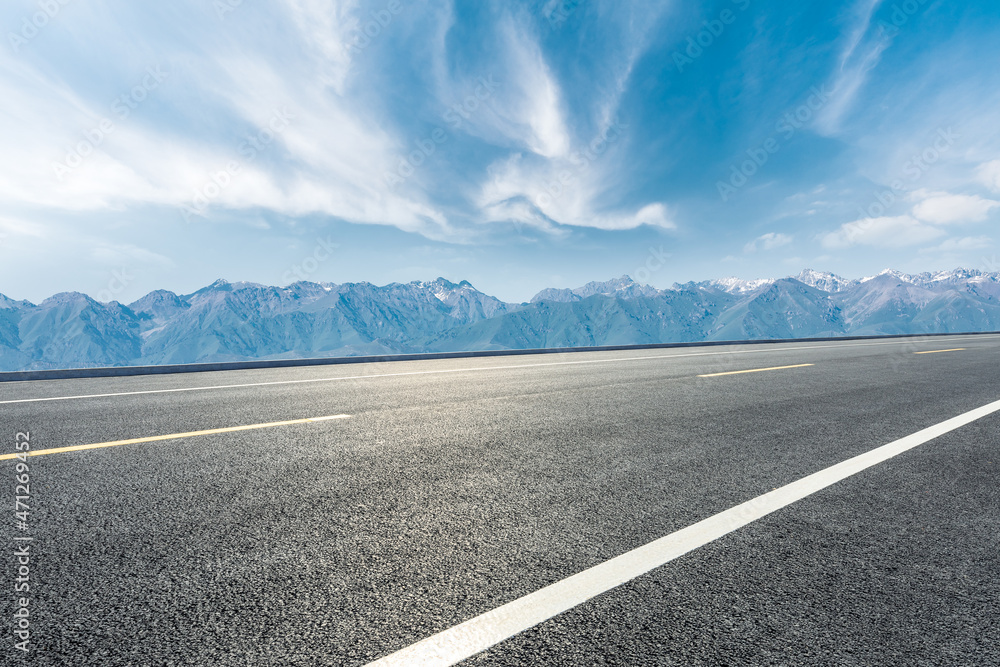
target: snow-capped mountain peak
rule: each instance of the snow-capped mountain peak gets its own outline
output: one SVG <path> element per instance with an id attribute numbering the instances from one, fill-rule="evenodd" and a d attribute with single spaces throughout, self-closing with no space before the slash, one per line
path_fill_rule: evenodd
<path id="1" fill-rule="evenodd" d="M 865 283 L 882 276 L 889 276 L 903 282 L 907 282 L 912 284 L 916 284 L 912 276 L 896 270 L 887 268 L 874 275 L 861 278 L 857 283 Z"/>
<path id="2" fill-rule="evenodd" d="M 622 298 L 630 298 L 656 296 L 660 292 L 656 288 L 635 282 L 630 276 L 624 275 L 619 278 L 603 281 L 592 281 L 580 287 L 570 289 L 549 288 L 541 291 L 532 298 L 531 302 L 535 303 L 540 301 L 561 302 L 570 302 L 579 301 L 597 295 L 614 296 Z"/>
<path id="3" fill-rule="evenodd" d="M 822 336 L 989 331 L 1000 331 L 1000 273 L 957 269 L 910 275 L 888 269 L 862 283 L 827 272 L 805 270 L 793 279 L 727 279 L 683 284 L 672 290 L 658 290 L 624 276 L 571 289 L 543 289 L 531 304 L 508 303 L 475 289 L 466 280 L 456 284 L 444 279 L 378 286 L 367 282 L 337 284 L 302 281 L 283 287 L 220 281 L 186 296 L 159 289 L 128 305 L 101 303 L 79 293 L 57 294 L 37 305 L 0 296 L 0 370 L 171 363 L 433 351 L 481 350 Z"/>
<path id="4" fill-rule="evenodd" d="M 757 290 L 761 287 L 773 284 L 776 280 L 770 278 L 747 280 L 734 277 L 725 278 L 708 281 L 708 284 L 722 291 L 732 294 L 743 294 Z"/>
<path id="5" fill-rule="evenodd" d="M 859 284 L 857 280 L 852 280 L 846 279 L 836 274 L 829 272 L 816 271 L 811 269 L 805 269 L 794 278 L 805 284 L 820 290 L 828 292 L 839 292 Z"/>

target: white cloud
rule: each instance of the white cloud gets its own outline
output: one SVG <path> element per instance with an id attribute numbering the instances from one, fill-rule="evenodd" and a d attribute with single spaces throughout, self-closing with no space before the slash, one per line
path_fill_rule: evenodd
<path id="1" fill-rule="evenodd" d="M 667 207 L 662 203 L 657 202 L 643 206 L 637 212 L 621 211 L 609 214 L 594 215 L 583 226 L 589 226 L 609 230 L 631 229 L 639 226 L 646 225 L 667 229 L 676 229 L 676 224 L 673 220 Z"/>
<path id="2" fill-rule="evenodd" d="M 0 216 L 0 238 L 5 238 L 9 236 L 25 236 L 39 238 L 44 238 L 46 235 L 43 226 L 38 223 L 29 221 L 2 216 Z"/>
<path id="3" fill-rule="evenodd" d="M 854 101 L 867 81 L 869 72 L 879 64 L 883 52 L 890 44 L 889 38 L 883 35 L 876 39 L 868 41 L 864 39 L 869 30 L 874 13 L 883 0 L 863 0 L 858 5 L 856 24 L 848 37 L 847 42 L 840 55 L 839 69 L 834 76 L 831 85 L 834 92 L 830 100 L 817 114 L 816 125 L 817 130 L 825 134 L 834 134 L 839 130 L 842 118 L 849 112 Z"/>
<path id="4" fill-rule="evenodd" d="M 977 170 L 977 174 L 979 181 L 995 192 L 1000 192 L 1000 160 L 994 160 L 980 165 Z"/>
<path id="5" fill-rule="evenodd" d="M 422 20 L 437 31 L 416 32 L 411 16 L 395 18 L 368 47 L 351 46 L 373 15 L 372 8 L 359 0 L 289 0 L 271 14 L 245 4 L 223 24 L 193 24 L 189 41 L 171 39 L 173 25 L 146 35 L 142 25 L 124 26 L 131 39 L 114 41 L 113 59 L 121 68 L 76 67 L 102 73 L 99 94 L 90 79 L 40 59 L 32 62 L 0 51 L 0 140 L 6 160 L 0 166 L 0 206 L 7 210 L 40 209 L 46 214 L 137 210 L 141 207 L 178 210 L 195 202 L 195 193 L 217 188 L 211 180 L 235 161 L 240 169 L 209 201 L 207 221 L 233 211 L 248 219 L 264 211 L 292 217 L 318 213 L 356 223 L 390 225 L 438 239 L 462 242 L 476 231 L 453 220 L 517 220 L 554 232 L 563 224 L 622 230 L 643 225 L 675 228 L 671 212 L 663 202 L 644 200 L 619 206 L 618 187 L 626 178 L 622 128 L 617 126 L 617 106 L 661 10 L 625 12 L 610 3 L 598 10 L 615 32 L 615 45 L 605 67 L 595 70 L 593 86 L 571 100 L 573 87 L 562 88 L 555 63 L 546 58 L 547 39 L 538 33 L 538 15 L 499 9 L 487 60 L 462 73 L 464 67 L 445 48 L 453 18 L 450 8 L 422 13 Z M 437 206 L 435 180 L 452 156 L 441 150 L 398 186 L 386 182 L 423 137 L 393 126 L 392 100 L 360 79 L 361 68 L 377 65 L 395 46 L 390 30 L 413 30 L 406 38 L 426 38 L 428 51 L 442 51 L 442 64 L 428 74 L 439 86 L 425 86 L 432 117 L 467 98 L 494 69 L 499 88 L 448 136 L 465 131 L 503 149 L 525 154 L 524 164 L 510 165 L 504 157 L 467 194 L 469 201 Z M 145 76 L 141 71 L 152 58 L 170 74 L 125 120 L 113 113 L 106 90 L 126 93 Z M 294 119 L 252 160 L 238 152 L 244 137 L 266 127 L 276 108 L 290 110 Z M 57 178 L 53 168 L 106 118 L 115 125 L 64 178 Z M 254 39 L 263 24 L 285 38 L 262 46 Z M 91 25 L 78 22 L 73 29 L 91 35 L 101 16 L 95 9 Z M 79 42 L 61 33 L 53 21 L 52 41 Z M 566 172 L 571 181 L 552 188 Z"/>
<path id="6" fill-rule="evenodd" d="M 212 178 L 235 161 L 240 169 L 211 199 L 209 208 L 244 210 L 260 208 L 288 215 L 321 213 L 358 223 L 391 225 L 437 238 L 456 238 L 443 213 L 430 204 L 420 188 L 391 188 L 384 177 L 395 170 L 407 148 L 375 122 L 361 100 L 336 94 L 348 73 L 351 59 L 345 42 L 353 33 L 355 3 L 324 0 L 298 0 L 288 8 L 294 23 L 303 31 L 305 59 L 286 61 L 272 53 L 254 53 L 236 49 L 224 39 L 212 44 L 213 52 L 179 55 L 167 49 L 160 57 L 166 78 L 145 93 L 145 98 L 127 118 L 119 117 L 110 103 L 82 98 L 68 81 L 0 53 L 0 98 L 5 100 L 0 136 L 6 158 L 0 168 L 0 206 L 25 205 L 63 211 L 116 210 L 147 204 L 178 208 L 192 205 L 196 192 L 212 187 Z M 149 123 L 149 107 L 188 96 L 203 97 L 215 116 L 227 113 L 230 125 L 246 128 L 246 136 L 265 129 L 278 109 L 287 108 L 294 117 L 253 159 L 240 156 L 241 135 L 227 141 L 200 138 L 197 132 L 178 133 L 168 126 Z M 79 162 L 60 177 L 54 166 L 66 162 L 69 152 L 86 153 Z M 121 90 L 126 93 L 146 75 L 140 71 L 137 80 L 123 81 Z M 96 131 L 110 122 L 112 131 Z"/>
<path id="7" fill-rule="evenodd" d="M 547 217 L 529 200 L 523 197 L 515 196 L 507 199 L 503 199 L 484 204 L 482 208 L 482 213 L 489 222 L 511 222 L 540 230 L 556 236 L 564 234 L 564 232 Z"/>
<path id="8" fill-rule="evenodd" d="M 540 49 L 541 39 L 537 33 L 537 16 L 511 11 L 499 17 L 496 30 L 501 47 L 491 65 L 502 88 L 469 118 L 463 118 L 462 131 L 516 151 L 494 161 L 470 197 L 483 222 L 515 222 L 556 234 L 560 225 L 582 226 L 606 229 L 627 229 L 646 224 L 672 230 L 676 225 L 668 208 L 661 202 L 639 202 L 626 206 L 610 206 L 605 202 L 614 201 L 627 171 L 623 158 L 627 128 L 617 116 L 618 106 L 637 59 L 648 46 L 646 35 L 654 27 L 661 10 L 643 11 L 639 16 L 617 5 L 598 4 L 589 7 L 619 40 L 607 62 L 592 72 L 593 80 L 584 99 L 568 99 Z M 444 101 L 463 98 L 463 83 L 453 81 L 447 69 L 441 66 L 436 74 Z M 590 117 L 570 123 L 568 118 Z"/>
<path id="9" fill-rule="evenodd" d="M 546 157 L 562 156 L 568 151 L 570 143 L 561 108 L 561 96 L 559 87 L 542 60 L 540 53 L 534 52 L 531 56 L 537 56 L 533 63 L 526 65 L 535 73 L 527 82 L 525 103 L 522 108 L 532 132 L 529 141 L 530 148 L 535 152 Z"/>
<path id="10" fill-rule="evenodd" d="M 102 243 L 92 248 L 90 255 L 95 260 L 102 263 L 111 265 L 126 264 L 130 266 L 156 264 L 169 267 L 174 265 L 173 261 L 167 257 L 144 248 L 129 244 L 114 244 Z"/>
<path id="11" fill-rule="evenodd" d="M 295 23 L 307 44 L 311 47 L 320 71 L 322 82 L 332 87 L 339 93 L 343 93 L 343 87 L 351 61 L 351 47 L 355 39 L 364 35 L 359 32 L 362 26 L 357 16 L 358 8 L 358 0 L 287 0 Z"/>
<path id="12" fill-rule="evenodd" d="M 829 249 L 843 249 L 859 245 L 894 248 L 920 244 L 942 236 L 944 232 L 934 227 L 926 225 L 911 217 L 906 215 L 894 217 L 868 218 L 844 224 L 837 230 L 821 237 L 822 246 Z"/>
<path id="13" fill-rule="evenodd" d="M 928 223 L 943 225 L 966 222 L 980 222 L 985 220 L 991 210 L 1000 206 L 1000 202 L 983 198 L 977 195 L 958 195 L 946 193 L 927 193 L 923 191 L 918 191 L 917 195 L 924 198 L 913 209 L 913 216 Z"/>
<path id="14" fill-rule="evenodd" d="M 920 253 L 941 253 L 958 252 L 976 250 L 992 247 L 994 241 L 990 238 L 985 236 L 979 236 L 975 237 L 949 238 L 939 245 L 921 250 Z"/>
<path id="15" fill-rule="evenodd" d="M 536 37 L 527 25 L 510 16 L 504 16 L 497 27 L 501 46 L 496 59 L 483 71 L 468 79 L 453 80 L 442 66 L 438 74 L 439 97 L 448 106 L 465 104 L 461 120 L 461 131 L 501 145 L 507 145 L 548 158 L 556 158 L 566 155 L 571 143 L 566 121 L 562 90 L 546 61 Z M 485 88 L 481 85 L 484 80 L 491 85 Z"/>
<path id="16" fill-rule="evenodd" d="M 620 61 L 612 63 L 613 83 L 597 86 L 600 101 L 597 117 L 598 134 L 604 133 L 617 122 L 619 107 L 636 63 L 649 47 L 650 36 L 658 33 L 657 27 L 662 15 L 670 10 L 670 3 L 651 3 L 633 6 L 626 3 L 613 2 L 594 5 L 602 24 L 609 25 L 618 22 L 618 37 L 621 51 L 624 56 Z"/>
<path id="17" fill-rule="evenodd" d="M 661 203 L 654 203 L 644 207 L 638 211 L 634 217 L 635 223 L 641 225 L 643 224 L 672 229 L 677 227 L 672 220 L 665 205 Z"/>
<path id="18" fill-rule="evenodd" d="M 771 232 L 760 236 L 752 241 L 746 244 L 743 249 L 745 253 L 751 253 L 755 252 L 759 249 L 764 250 L 769 250 L 783 246 L 792 242 L 792 237 L 786 234 Z"/>
<path id="19" fill-rule="evenodd" d="M 491 166 L 489 179 L 482 185 L 475 202 L 488 221 L 517 222 L 548 231 L 553 231 L 551 223 L 612 230 L 631 229 L 645 224 L 674 230 L 677 226 L 665 204 L 658 202 L 646 203 L 635 210 L 621 210 L 610 212 L 598 209 L 595 204 L 596 195 L 607 187 L 603 171 L 590 163 L 580 166 L 569 160 L 541 161 L 532 157 L 518 154 Z"/>

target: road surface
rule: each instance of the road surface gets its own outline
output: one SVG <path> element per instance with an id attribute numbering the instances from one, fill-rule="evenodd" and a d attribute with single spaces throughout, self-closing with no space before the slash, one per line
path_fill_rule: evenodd
<path id="1" fill-rule="evenodd" d="M 939 338 L 799 343 L 440 360 L 134 377 L 3 383 L 0 387 L 4 487 L 14 510 L 17 432 L 29 434 L 30 511 L 23 525 L 10 514 L 3 566 L 8 639 L 0 665 L 363 665 L 438 641 L 442 664 L 493 665 L 1000 665 L 1000 407 L 1000 352 L 1000 335 Z M 729 522 L 734 512 L 743 518 L 679 556 L 664 556 L 613 585 L 605 564 L 707 520 Z M 951 426 L 840 480 L 830 477 L 838 464 L 943 423 Z M 16 650 L 18 545 L 30 544 L 29 653 Z M 823 483 L 783 507 L 769 508 L 768 501 L 816 472 Z M 498 609 L 511 602 L 502 633 L 488 638 Z M 543 588 L 555 617 L 533 618 Z M 578 573 L 595 573 L 586 584 L 564 583 Z"/>

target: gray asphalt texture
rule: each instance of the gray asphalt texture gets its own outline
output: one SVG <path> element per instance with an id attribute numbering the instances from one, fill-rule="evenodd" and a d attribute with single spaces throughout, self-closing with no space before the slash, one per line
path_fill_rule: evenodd
<path id="1" fill-rule="evenodd" d="M 331 378 L 327 381 L 1 404 L 3 452 L 13 452 L 16 431 L 30 431 L 34 449 L 344 413 L 352 418 L 31 458 L 31 654 L 22 658 L 9 631 L 0 665 L 360 665 L 796 479 L 1000 398 L 1000 337 L 974 337 L 587 353 L 16 383 L 0 386 L 0 400 Z M 993 415 L 952 432 L 811 496 L 466 660 L 478 665 L 1000 665 L 1000 416 Z M 10 583 L 15 576 L 12 515 L 0 570 Z M 811 367 L 709 378 L 700 374 L 804 363 Z M 14 604 L 13 584 L 0 586 L 7 627 Z M 2 461 L 7 488 L 13 505 L 13 461 Z M 916 351 L 953 347 L 966 350 L 917 356 Z"/>

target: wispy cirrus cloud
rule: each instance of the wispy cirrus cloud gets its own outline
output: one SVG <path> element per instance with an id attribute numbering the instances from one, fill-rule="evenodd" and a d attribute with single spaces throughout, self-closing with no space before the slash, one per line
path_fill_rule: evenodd
<path id="1" fill-rule="evenodd" d="M 891 37 L 880 30 L 872 28 L 874 14 L 881 4 L 883 0 L 861 0 L 854 5 L 854 24 L 844 37 L 844 46 L 840 54 L 838 67 L 831 78 L 830 87 L 834 92 L 829 103 L 822 108 L 816 117 L 816 127 L 819 132 L 830 135 L 839 131 L 844 117 L 852 108 L 869 78 L 869 74 L 879 63 L 883 53 L 891 44 Z"/>
<path id="2" fill-rule="evenodd" d="M 12 158 L 0 178 L 0 201 L 67 210 L 84 210 L 147 205 L 195 210 L 208 223 L 214 211 L 266 210 L 288 216 L 321 214 L 361 224 L 390 225 L 437 239 L 465 240 L 476 228 L 461 229 L 461 220 L 511 218 L 546 230 L 556 225 L 621 229 L 640 225 L 675 226 L 663 202 L 647 201 L 624 207 L 597 203 L 612 185 L 607 178 L 621 158 L 603 159 L 622 134 L 610 125 L 649 25 L 621 27 L 632 35 L 608 55 L 618 61 L 588 102 L 598 127 L 595 135 L 580 137 L 558 74 L 544 51 L 538 16 L 497 5 L 495 25 L 483 26 L 498 49 L 490 57 L 493 70 L 478 74 L 437 63 L 430 68 L 438 73 L 437 108 L 446 109 L 486 76 L 501 89 L 453 130 L 509 154 L 486 167 L 481 191 L 469 193 L 464 211 L 439 205 L 440 188 L 426 185 L 430 177 L 440 178 L 442 165 L 427 166 L 407 188 L 390 188 L 385 181 L 420 138 L 404 125 L 394 126 L 368 93 L 358 95 L 358 39 L 369 19 L 388 13 L 379 4 L 357 0 L 294 0 L 264 18 L 265 9 L 242 5 L 198 30 L 218 36 L 200 43 L 196 52 L 150 32 L 150 26 L 132 26 L 133 31 L 147 33 L 169 78 L 158 90 L 148 92 L 127 121 L 116 119 L 74 80 L 0 55 L 0 87 L 20 115 L 5 127 L 17 127 L 19 137 L 0 134 Z M 115 121 L 114 130 L 84 149 L 88 155 L 64 178 L 53 178 L 52 165 L 106 116 Z M 267 130 L 267 120 L 281 109 L 293 118 L 264 150 L 247 151 L 245 140 Z M 271 22 L 276 33 L 293 37 L 288 47 L 253 48 L 256 18 Z M 445 48 L 455 13 L 446 10 L 422 17 L 438 26 L 438 48 Z M 391 44 L 393 28 L 406 32 L 406 21 L 386 21 L 379 40 L 371 40 L 366 56 Z M 569 168 L 572 182 L 560 186 L 561 195 L 547 198 L 537 185 L 556 183 Z M 213 182 L 231 164 L 237 165 L 217 193 Z M 170 107 L 175 114 L 168 124 L 156 121 L 153 116 Z M 192 123 L 215 126 L 221 131 L 208 135 Z M 531 158 L 512 168 L 521 153 Z M 132 84 L 126 79 L 116 84 L 127 91 Z M 518 197 L 532 206 L 517 206 Z"/>
<path id="3" fill-rule="evenodd" d="M 293 20 L 304 42 L 309 48 L 310 55 L 320 76 L 320 81 L 334 89 L 338 94 L 342 94 L 345 81 L 349 73 L 352 57 L 352 49 L 357 49 L 358 38 L 364 36 L 359 2 L 355 0 L 289 0 L 288 4 Z"/>
<path id="4" fill-rule="evenodd" d="M 175 261 L 177 274 L 204 284 L 222 261 L 214 249 L 239 244 L 242 265 L 228 275 L 264 281 L 279 279 L 295 256 L 274 260 L 273 248 L 309 244 L 317 231 L 354 238 L 354 251 L 324 266 L 322 279 L 404 279 L 409 270 L 466 278 L 470 266 L 493 280 L 498 293 L 512 283 L 500 267 L 516 266 L 528 297 L 546 284 L 538 268 L 588 281 L 571 248 L 599 245 L 610 250 L 590 272 L 617 276 L 632 270 L 649 244 L 669 240 L 673 260 L 656 275 L 663 285 L 710 273 L 697 264 L 730 255 L 745 271 L 766 276 L 777 263 L 806 260 L 851 275 L 913 260 L 913 248 L 938 247 L 922 260 L 974 264 L 1000 200 L 1000 143 L 994 131 L 1000 74 L 994 66 L 996 4 L 916 2 L 783 3 L 776 0 L 724 3 L 533 2 L 426 0 L 290 0 L 285 3 L 228 3 L 223 17 L 209 1 L 134 4 L 121 0 L 67 3 L 34 39 L 0 52 L 0 202 L 5 216 L 33 234 L 7 230 L 3 248 L 49 257 L 53 286 L 71 288 L 70 274 L 114 258 L 78 248 L 144 247 Z M 735 165 L 755 170 L 754 183 L 728 202 L 720 201 L 715 184 Z M 36 0 L 0 2 L 0 25 L 16 28 L 39 7 Z M 671 54 L 691 46 L 703 49 L 694 66 L 680 73 Z M 448 248 L 449 268 L 416 258 L 429 247 Z M 735 12 L 735 19 L 712 32 L 723 6 Z M 385 260 L 389 252 L 411 253 L 405 267 Z M 142 85 L 150 67 L 167 75 L 155 85 Z M 52 167 L 86 152 L 66 174 Z M 780 138 L 776 151 L 760 153 L 768 136 Z M 278 131 L 268 128 L 277 114 L 288 118 Z M 812 90 L 837 90 L 817 103 Z M 544 262 L 523 249 L 546 249 Z M 277 262 L 276 278 L 260 274 Z M 18 277 L 0 269 L 0 282 Z"/>
<path id="5" fill-rule="evenodd" d="M 5 112 L 17 115 L 0 130 L 9 159 L 0 170 L 0 201 L 67 210 L 88 210 L 149 204 L 185 208 L 229 165 L 238 165 L 220 192 L 211 198 L 209 209 L 265 209 L 292 216 L 319 213 L 358 223 L 391 225 L 439 238 L 450 231 L 444 214 L 429 202 L 386 189 L 382 175 L 398 156 L 398 140 L 372 120 L 363 101 L 343 94 L 352 67 L 348 40 L 356 31 L 361 10 L 357 2 L 297 0 L 269 20 L 299 38 L 293 51 L 260 50 L 248 53 L 241 43 L 247 36 L 234 16 L 227 17 L 226 30 L 197 55 L 197 64 L 175 44 L 162 43 L 154 66 L 166 79 L 129 103 L 128 117 L 121 117 L 119 106 L 98 102 L 71 80 L 3 53 L 0 57 L 0 90 L 9 102 Z M 264 149 L 247 148 L 247 139 L 269 131 L 267 122 L 278 112 L 292 117 L 285 130 Z M 200 121 L 220 129 L 209 137 L 184 122 L 194 96 L 202 96 Z M 140 66 L 132 77 L 109 83 L 128 97 L 145 75 Z M 173 105 L 176 115 L 171 123 L 158 123 L 154 114 Z M 69 162 L 75 166 L 60 171 L 56 165 Z"/>
<path id="6" fill-rule="evenodd" d="M 616 114 L 636 61 L 648 45 L 646 34 L 656 23 L 656 15 L 645 17 L 645 22 L 625 21 L 622 14 L 608 19 L 618 37 L 607 55 L 611 63 L 604 68 L 599 79 L 588 82 L 592 97 L 581 96 L 581 89 L 574 90 L 577 106 L 571 111 L 553 75 L 553 68 L 542 59 L 539 30 L 522 14 L 505 15 L 500 28 L 508 47 L 506 76 L 517 83 L 520 94 L 535 99 L 528 111 L 535 120 L 531 123 L 496 124 L 494 131 L 521 126 L 530 127 L 530 133 L 506 131 L 507 137 L 526 149 L 505 155 L 489 165 L 486 177 L 471 197 L 488 221 L 514 223 L 552 232 L 558 226 L 577 226 L 612 230 L 629 229 L 644 225 L 673 230 L 678 225 L 665 202 L 646 200 L 627 207 L 607 205 L 608 193 L 621 184 L 621 168 L 629 138 L 627 123 Z M 611 6 L 596 2 L 594 11 L 601 13 Z M 509 112 L 501 114 L 507 121 L 518 116 Z"/>

